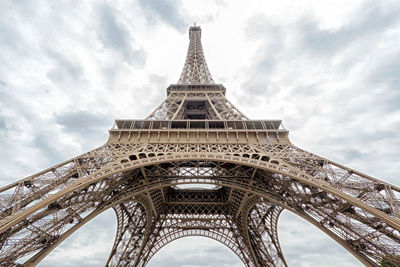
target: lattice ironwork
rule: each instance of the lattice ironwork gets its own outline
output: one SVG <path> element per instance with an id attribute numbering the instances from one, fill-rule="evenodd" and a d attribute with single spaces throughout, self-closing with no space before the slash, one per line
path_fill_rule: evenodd
<path id="1" fill-rule="evenodd" d="M 214 84 L 213 79 L 208 69 L 201 42 L 201 28 L 198 26 L 192 26 L 189 30 L 189 37 L 190 41 L 186 59 L 182 73 L 180 78 L 177 84 Z"/>
<path id="2" fill-rule="evenodd" d="M 167 90 L 168 98 L 146 120 L 117 120 L 106 145 L 4 187 L 0 189 L 0 266 L 17 266 L 20 258 L 31 256 L 23 263 L 26 267 L 36 265 L 57 246 L 88 221 L 109 208 L 114 208 L 118 221 L 115 241 L 106 266 L 145 266 L 156 252 L 171 241 L 188 236 L 202 236 L 214 239 L 230 248 L 246 266 L 287 266 L 278 238 L 277 227 L 280 212 L 285 209 L 297 214 L 320 229 L 350 252 L 366 266 L 378 266 L 382 259 L 394 266 L 400 266 L 398 256 L 400 249 L 400 188 L 351 169 L 298 148 L 289 141 L 288 132 L 278 120 L 250 120 L 226 100 L 224 87 L 208 80 L 206 85 L 195 85 L 203 74 L 198 66 L 188 71 L 185 63 L 183 79 L 195 77 L 191 85 L 171 85 Z M 189 49 L 201 49 L 199 29 L 191 27 Z"/>

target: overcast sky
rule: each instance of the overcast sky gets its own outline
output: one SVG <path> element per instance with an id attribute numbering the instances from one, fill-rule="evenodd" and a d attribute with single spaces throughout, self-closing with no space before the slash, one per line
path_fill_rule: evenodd
<path id="1" fill-rule="evenodd" d="M 126 1 L 1 1 L 0 5 L 0 165 L 0 187 L 104 144 L 115 118 L 144 119 L 166 96 L 165 88 L 178 80 L 185 59 L 188 43 L 188 27 L 195 21 L 202 27 L 202 40 L 208 65 L 215 81 L 226 86 L 228 99 L 252 119 L 282 119 L 294 145 L 400 186 L 400 1 L 391 0 L 273 1 L 194 1 L 148 0 Z M 351 255 L 309 224 L 285 212 L 280 221 L 279 233 L 286 258 L 291 266 L 362 266 Z M 110 209 L 79 230 L 44 260 L 39 266 L 100 266 L 104 264 L 114 240 L 116 218 Z M 237 257 L 228 249 L 216 242 L 205 238 L 186 238 L 169 244 L 152 259 L 149 266 L 242 266 Z"/>

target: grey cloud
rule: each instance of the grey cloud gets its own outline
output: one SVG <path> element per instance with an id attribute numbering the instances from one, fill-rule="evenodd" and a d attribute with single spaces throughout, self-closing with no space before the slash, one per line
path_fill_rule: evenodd
<path id="1" fill-rule="evenodd" d="M 146 94 L 146 99 L 142 101 L 143 108 L 139 111 L 143 114 L 138 114 L 145 117 L 151 113 L 165 98 L 164 92 L 167 86 L 167 80 L 165 76 L 161 76 L 156 74 L 150 74 L 149 79 L 150 82 L 145 86 L 137 90 L 133 93 L 136 100 L 142 94 Z"/>
<path id="2" fill-rule="evenodd" d="M 167 84 L 167 80 L 165 76 L 161 76 L 156 74 L 151 74 L 150 77 L 150 81 L 158 86 L 165 86 Z"/>
<path id="3" fill-rule="evenodd" d="M 309 15 L 303 16 L 291 24 L 276 24 L 264 15 L 255 15 L 248 20 L 244 31 L 247 38 L 259 41 L 260 45 L 254 56 L 252 65 L 246 71 L 248 77 L 241 85 L 248 93 L 263 97 L 271 104 L 270 97 L 277 97 L 278 91 L 290 95 L 284 99 L 290 105 L 296 102 L 296 98 L 304 99 L 303 104 L 318 101 L 315 105 L 320 105 L 321 101 L 331 101 L 327 105 L 331 106 L 336 104 L 342 108 L 334 114 L 326 114 L 336 116 L 352 116 L 350 111 L 365 112 L 365 103 L 354 103 L 356 98 L 368 94 L 367 90 L 372 91 L 371 82 L 378 84 L 384 84 L 393 89 L 400 88 L 400 82 L 397 73 L 400 66 L 400 58 L 394 55 L 399 51 L 394 47 L 392 48 L 393 58 L 375 62 L 374 67 L 365 66 L 364 74 L 359 77 L 359 85 L 337 94 L 332 93 L 330 97 L 340 95 L 340 99 L 328 99 L 325 85 L 327 79 L 334 79 L 339 83 L 342 79 L 347 79 L 354 67 L 359 67 L 360 62 L 365 63 L 365 53 L 376 51 L 384 32 L 388 31 L 396 26 L 400 20 L 398 15 L 399 4 L 391 4 L 386 6 L 379 2 L 373 1 L 368 1 L 356 10 L 354 17 L 350 22 L 337 29 L 326 29 L 322 28 L 317 18 Z M 374 96 L 376 101 L 375 109 L 389 109 L 396 112 L 400 103 L 400 95 L 393 92 Z M 313 73 L 317 75 L 316 79 L 306 82 L 300 78 L 310 74 L 307 73 Z M 255 100 L 243 97 L 246 105 L 253 105 Z M 305 114 L 294 114 L 294 116 L 302 116 Z M 344 114 L 345 109 L 350 112 Z M 282 84 L 287 86 L 281 89 Z"/>
<path id="4" fill-rule="evenodd" d="M 0 130 L 7 128 L 6 127 L 6 122 L 4 118 L 0 117 Z"/>
<path id="5" fill-rule="evenodd" d="M 294 95 L 303 96 L 311 96 L 317 94 L 318 90 L 318 85 L 316 84 L 309 84 L 307 85 L 301 86 L 296 88 L 295 92 L 294 90 L 293 93 Z"/>
<path id="6" fill-rule="evenodd" d="M 310 57 L 318 62 L 325 57 L 330 57 L 336 53 L 346 48 L 354 42 L 363 42 L 363 46 L 368 46 L 375 45 L 379 39 L 377 35 L 396 26 L 393 26 L 400 21 L 397 10 L 398 3 L 391 8 L 386 7 L 383 3 L 375 1 L 368 1 L 359 9 L 357 14 L 358 18 L 338 29 L 322 29 L 317 18 L 310 16 L 304 16 L 291 24 L 277 25 L 273 25 L 268 18 L 263 15 L 255 15 L 248 20 L 245 31 L 248 38 L 258 39 L 262 39 L 262 45 L 254 59 L 256 63 L 255 68 L 260 72 L 267 72 L 271 73 L 278 64 L 282 62 L 286 64 L 302 56 Z M 289 44 L 287 36 L 289 36 L 294 38 Z"/>
<path id="7" fill-rule="evenodd" d="M 64 126 L 65 130 L 69 132 L 73 132 L 77 133 L 81 135 L 85 135 L 97 133 L 102 131 L 102 129 L 110 125 L 111 121 L 105 117 L 80 110 L 81 111 L 77 111 L 56 115 L 56 122 L 61 125 Z"/>
<path id="8" fill-rule="evenodd" d="M 251 93 L 253 95 L 263 95 L 267 94 L 270 96 L 274 95 L 277 91 L 270 90 L 269 81 L 268 77 L 263 77 L 260 79 L 261 78 L 256 76 L 250 80 L 243 84 L 242 87 L 246 88 L 246 91 Z"/>
<path id="9" fill-rule="evenodd" d="M 369 81 L 379 84 L 388 84 L 391 88 L 396 89 L 400 91 L 400 77 L 399 73 L 400 67 L 400 57 L 397 52 L 397 54 L 396 55 L 392 55 L 392 57 L 388 59 L 374 70 L 370 74 Z M 399 107 L 399 103 L 397 103 L 398 105 Z"/>
<path id="10" fill-rule="evenodd" d="M 393 86 L 392 88 L 397 92 L 396 96 L 392 96 L 383 103 L 383 108 L 391 112 L 395 112 L 399 111 L 400 107 L 400 87 L 397 87 Z M 390 82 L 390 79 L 389 80 Z M 396 82 L 397 84 L 397 81 Z"/>
<path id="11" fill-rule="evenodd" d="M 314 54 L 317 53 L 319 56 L 324 55 L 329 55 L 345 48 L 355 41 L 360 41 L 370 35 L 374 36 L 375 35 L 380 34 L 384 31 L 390 29 L 395 23 L 399 21 L 398 13 L 396 8 L 387 8 L 382 2 L 372 1 L 368 1 L 358 10 L 358 19 L 352 20 L 352 23 L 347 24 L 338 29 L 333 30 L 329 29 L 321 29 L 316 20 L 312 17 L 308 18 L 304 17 L 295 23 L 296 27 L 296 31 L 300 34 L 301 49 L 305 49 Z M 365 45 L 369 45 L 368 40 L 365 40 Z"/>
<path id="12" fill-rule="evenodd" d="M 145 51 L 141 48 L 136 49 L 132 46 L 135 45 L 134 39 L 132 38 L 130 33 L 122 24 L 118 22 L 114 13 L 115 11 L 110 6 L 104 5 L 100 10 L 100 38 L 104 45 L 109 48 L 118 51 L 124 58 L 128 63 L 135 67 L 141 68 L 145 65 L 146 56 Z"/>
<path id="13" fill-rule="evenodd" d="M 358 150 L 354 149 L 350 149 L 346 151 L 344 155 L 345 155 L 345 158 L 343 160 L 347 161 L 345 162 L 350 162 L 354 160 L 358 160 L 362 158 L 365 158 L 366 155 Z"/>
<path id="14" fill-rule="evenodd" d="M 101 73 L 105 83 L 105 88 L 109 89 L 113 89 L 118 77 L 118 75 L 123 67 L 123 65 L 119 64 L 109 64 L 111 65 L 103 66 L 101 68 Z"/>
<path id="15" fill-rule="evenodd" d="M 24 119 L 29 121 L 34 119 L 35 115 L 26 108 L 30 105 L 29 104 L 28 99 L 19 99 L 13 94 L 13 90 L 17 90 L 18 89 L 13 86 L 7 85 L 7 89 L 5 90 L 0 90 L 0 109 L 3 110 L 12 110 L 16 112 L 19 116 L 19 118 Z M 11 126 L 19 129 L 23 128 L 20 125 L 16 126 L 13 122 Z M 9 108 L 12 107 L 12 109 Z"/>
<path id="16" fill-rule="evenodd" d="M 308 19 L 303 18 L 298 25 L 298 32 L 300 35 L 300 40 L 303 50 L 304 48 L 314 54 L 323 55 L 330 54 L 339 50 L 346 46 L 349 42 L 356 37 L 351 35 L 352 31 L 353 30 L 347 29 L 336 31 L 323 30 L 319 29 L 318 24 L 314 20 Z"/>
<path id="17" fill-rule="evenodd" d="M 77 62 L 73 62 L 64 55 L 54 51 L 50 49 L 45 49 L 46 53 L 50 58 L 56 62 L 56 67 L 51 70 L 47 73 L 47 77 L 56 84 L 68 82 L 78 82 L 82 83 L 83 71 L 82 67 Z"/>
<path id="18" fill-rule="evenodd" d="M 361 133 L 357 133 L 357 136 L 349 137 L 348 136 L 332 137 L 329 140 L 325 141 L 327 146 L 330 143 L 345 143 L 349 142 L 356 146 L 364 144 L 381 142 L 393 140 L 397 138 L 397 133 L 398 131 L 396 127 L 392 129 L 376 129 L 368 133 L 365 132 Z M 345 150 L 347 154 L 346 156 L 346 160 L 351 160 L 362 157 L 367 155 L 362 153 L 358 150 L 350 149 Z"/>
<path id="19" fill-rule="evenodd" d="M 26 44 L 22 41 L 22 37 L 20 32 L 18 28 L 18 24 L 14 23 L 14 18 L 5 14 L 0 13 L 0 16 L 5 19 L 0 20 L 0 42 L 3 52 L 5 50 L 14 51 L 17 53 L 21 53 L 22 55 L 26 55 Z M 2 60 L 3 62 L 6 56 L 10 56 L 5 53 L 0 53 Z"/>
<path id="20" fill-rule="evenodd" d="M 261 39 L 262 41 L 262 46 L 258 52 L 254 59 L 257 64 L 257 69 L 263 72 L 270 72 L 274 69 L 279 52 L 283 50 L 285 46 L 285 39 L 286 37 L 285 28 L 271 24 L 263 15 L 255 15 L 248 20 L 245 29 L 246 38 Z"/>
<path id="21" fill-rule="evenodd" d="M 247 37 L 249 38 L 262 39 L 262 45 L 257 52 L 254 58 L 255 63 L 252 67 L 252 71 L 250 72 L 251 78 L 241 86 L 249 92 L 258 95 L 267 95 L 272 96 L 277 92 L 275 86 L 271 82 L 272 75 L 276 69 L 276 68 L 279 63 L 279 59 L 281 52 L 284 48 L 285 44 L 284 42 L 285 34 L 281 28 L 273 25 L 266 21 L 265 17 L 261 15 L 256 15 L 248 20 L 245 31 Z"/>
<path id="22" fill-rule="evenodd" d="M 367 111 L 373 111 L 381 113 L 387 120 L 391 115 L 396 116 L 395 113 L 400 110 L 400 88 L 398 84 L 399 80 L 397 76 L 394 73 L 393 77 L 387 75 L 387 73 L 381 74 L 376 73 L 377 79 L 380 82 L 376 85 L 372 81 L 370 86 L 385 87 L 384 91 L 377 92 L 373 95 L 371 95 L 369 103 L 361 103 L 357 106 L 351 110 L 359 113 L 363 113 Z M 400 126 L 398 121 L 396 126 Z M 370 81 L 367 77 L 366 82 Z M 383 118 L 378 118 L 375 120 L 379 120 Z M 364 94 L 368 94 L 367 90 Z"/>
<path id="23" fill-rule="evenodd" d="M 45 158 L 49 160 L 49 165 L 53 165 L 57 163 L 61 162 L 65 159 L 58 149 L 57 146 L 57 141 L 52 138 L 51 134 L 47 134 L 43 132 L 41 132 L 37 134 L 37 135 L 34 139 L 34 144 L 33 142 L 34 147 L 39 149 L 41 153 L 45 154 Z"/>
<path id="24" fill-rule="evenodd" d="M 183 11 L 179 8 L 181 7 L 180 1 L 166 0 L 138 0 L 145 13 L 146 18 L 149 22 L 153 23 L 157 18 L 173 27 L 177 30 L 182 33 L 186 31 L 187 24 L 186 19 L 184 15 L 182 15 Z"/>

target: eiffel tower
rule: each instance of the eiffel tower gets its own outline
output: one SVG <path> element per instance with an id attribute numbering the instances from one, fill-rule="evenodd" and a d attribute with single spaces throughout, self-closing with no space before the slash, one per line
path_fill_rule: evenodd
<path id="1" fill-rule="evenodd" d="M 277 227 L 279 216 L 284 209 L 293 212 L 321 230 L 356 257 L 364 266 L 378 266 L 384 262 L 388 266 L 400 266 L 400 211 L 399 206 L 400 188 L 303 150 L 292 144 L 280 120 L 250 120 L 225 98 L 225 86 L 215 83 L 208 69 L 201 44 L 201 28 L 193 25 L 189 30 L 190 41 L 186 60 L 179 81 L 166 89 L 167 97 L 147 118 L 140 120 L 116 120 L 105 145 L 13 183 L 0 189 L 0 266 L 35 266 L 63 241 L 86 223 L 109 208 L 113 208 L 117 217 L 117 233 L 106 266 L 143 266 L 165 245 L 177 239 L 188 236 L 204 236 L 220 242 L 232 250 L 246 266 L 287 266 L 278 238 Z"/>

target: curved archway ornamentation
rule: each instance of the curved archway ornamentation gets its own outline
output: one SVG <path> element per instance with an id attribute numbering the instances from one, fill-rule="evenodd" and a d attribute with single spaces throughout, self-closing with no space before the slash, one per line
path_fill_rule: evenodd
<path id="1" fill-rule="evenodd" d="M 399 227 L 399 219 L 384 212 L 370 203 L 347 193 L 330 180 L 312 176 L 309 172 L 301 170 L 270 153 L 266 153 L 258 150 L 257 153 L 209 153 L 199 152 L 158 154 L 142 152 L 138 153 L 125 153 L 123 157 L 119 157 L 111 163 L 87 176 L 77 179 L 67 187 L 53 195 L 49 195 L 32 206 L 23 208 L 18 212 L 3 219 L 1 230 L 3 237 L 23 230 L 24 221 L 35 218 L 39 221 L 49 215 L 65 212 L 63 208 L 59 208 L 56 204 L 64 199 L 69 199 L 73 197 L 78 200 L 87 196 L 85 192 L 98 193 L 101 188 L 104 198 L 98 201 L 99 207 L 106 200 L 120 201 L 124 197 L 119 188 L 112 188 L 110 181 L 125 181 L 124 194 L 131 197 L 140 194 L 149 197 L 152 191 L 180 184 L 196 183 L 201 184 L 214 184 L 226 188 L 233 189 L 246 195 L 241 201 L 251 196 L 255 196 L 262 200 L 266 199 L 270 202 L 290 210 L 301 216 L 315 225 L 337 241 L 365 264 L 374 266 L 374 261 L 385 255 L 393 253 L 392 249 L 396 244 L 397 237 L 396 232 Z M 174 168 L 193 170 L 205 169 L 222 170 L 227 171 L 236 167 L 246 174 L 242 177 L 235 174 L 233 178 L 215 177 L 208 175 L 175 174 L 160 181 L 159 177 L 151 177 L 151 168 L 163 169 L 168 172 Z M 351 229 L 338 217 L 328 216 L 333 213 L 340 214 L 344 217 L 352 216 L 359 225 L 352 225 Z M 47 248 L 56 243 L 62 234 L 55 239 L 37 242 L 36 250 L 41 247 Z M 367 244 L 357 241 L 365 236 L 365 225 L 370 228 L 370 236 Z M 148 203 L 148 209 L 154 214 L 160 208 Z M 379 225 L 373 224 L 372 218 L 379 218 Z M 136 179 L 146 177 L 146 172 L 150 174 L 146 179 Z M 371 250 L 372 245 L 379 250 Z M 314 203 L 318 203 L 321 207 L 316 207 Z M 379 239 L 384 239 L 380 246 Z M 251 183 L 247 183 L 249 179 L 253 179 Z M 235 216 L 240 217 L 237 210 Z M 261 257 L 254 254 L 253 258 Z M 109 191 L 103 189 L 108 186 Z M 250 249 L 252 244 L 247 244 Z M 373 184 L 374 180 L 368 180 Z"/>

